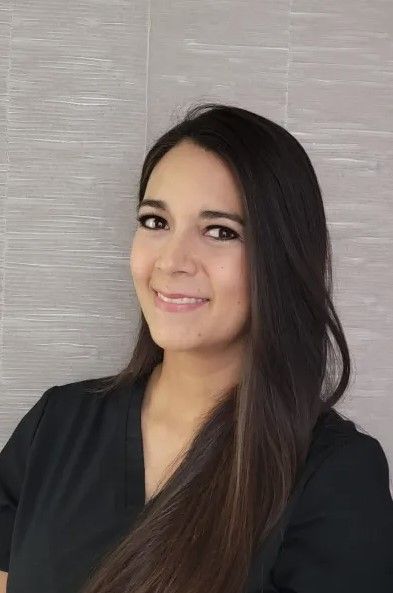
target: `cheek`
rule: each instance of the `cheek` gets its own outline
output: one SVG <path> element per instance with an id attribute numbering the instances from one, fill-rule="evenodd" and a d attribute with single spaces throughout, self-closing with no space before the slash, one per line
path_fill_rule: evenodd
<path id="1" fill-rule="evenodd" d="M 142 246 L 140 242 L 135 238 L 132 245 L 130 253 L 130 265 L 131 273 L 135 281 L 136 280 L 141 280 L 146 276 L 148 272 L 148 268 L 149 264 L 146 256 L 147 252 Z"/>
<path id="2" fill-rule="evenodd" d="M 231 301 L 240 299 L 243 300 L 244 296 L 248 294 L 248 282 L 245 256 L 242 252 L 237 254 L 232 254 L 232 257 L 225 261 L 218 262 L 212 271 L 213 284 L 214 284 L 217 291 L 221 296 Z"/>
<path id="3" fill-rule="evenodd" d="M 229 259 L 225 262 L 220 262 L 211 270 L 212 284 L 212 293 L 215 295 L 218 306 L 215 310 L 225 322 L 225 319 L 231 319 L 231 324 L 234 318 L 241 320 L 248 315 L 250 305 L 249 301 L 250 297 L 248 282 L 248 277 L 245 258 L 239 254 Z"/>

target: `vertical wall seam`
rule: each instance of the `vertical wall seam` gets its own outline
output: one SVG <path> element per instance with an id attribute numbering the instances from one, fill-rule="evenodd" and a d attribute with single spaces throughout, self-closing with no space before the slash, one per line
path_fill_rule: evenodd
<path id="1" fill-rule="evenodd" d="M 9 123 L 10 84 L 10 73 L 12 65 L 12 41 L 13 21 L 14 5 L 12 0 L 10 0 L 10 10 L 11 16 L 9 32 L 9 54 L 6 77 L 5 84 L 6 95 L 5 108 L 5 128 L 4 132 L 5 144 L 5 153 L 6 165 L 4 189 L 4 200 L 3 223 L 4 234 L 3 237 L 3 264 L 1 274 L 1 281 L 0 286 L 1 290 L 0 301 L 0 349 L 1 353 L 0 360 L 0 383 L 4 380 L 4 354 L 5 350 L 4 343 L 5 298 L 6 284 L 6 260 L 8 248 L 7 223 L 8 184 L 9 184 L 10 161 L 9 150 L 9 135 L 8 131 Z"/>
<path id="2" fill-rule="evenodd" d="M 149 57 L 150 43 L 151 21 L 151 0 L 148 0 L 147 17 L 148 24 L 147 35 L 146 65 L 145 94 L 145 152 L 144 156 L 146 156 L 147 146 L 147 137 L 148 115 L 148 95 L 149 73 Z"/>
<path id="3" fill-rule="evenodd" d="M 293 0 L 289 0 L 289 17 L 288 40 L 288 53 L 286 75 L 286 83 L 285 106 L 285 123 L 284 121 L 285 128 L 288 128 L 288 120 L 289 98 L 289 79 L 290 69 L 292 58 L 292 12 Z"/>

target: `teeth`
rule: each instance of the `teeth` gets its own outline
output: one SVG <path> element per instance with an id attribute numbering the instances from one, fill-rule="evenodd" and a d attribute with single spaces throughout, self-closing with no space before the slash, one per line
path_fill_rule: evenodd
<path id="1" fill-rule="evenodd" d="M 207 299 L 201 299 L 185 297 L 183 298 L 173 299 L 166 297 L 160 293 L 158 292 L 157 291 L 158 296 L 163 300 L 167 302 L 181 304 L 202 302 Z"/>

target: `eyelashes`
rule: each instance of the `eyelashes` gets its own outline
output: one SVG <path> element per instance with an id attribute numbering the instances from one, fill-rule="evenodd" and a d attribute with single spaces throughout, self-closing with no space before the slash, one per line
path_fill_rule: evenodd
<path id="1" fill-rule="evenodd" d="M 217 241 L 232 241 L 240 238 L 239 234 L 228 227 L 220 225 L 209 225 L 206 229 L 208 230 L 213 229 L 217 229 L 224 230 L 226 234 L 228 232 L 233 236 L 229 238 L 222 238 L 210 237 Z M 160 220 L 165 223 L 166 221 L 165 219 L 159 216 L 151 214 L 147 214 L 136 217 L 140 226 L 145 229 L 150 231 L 163 230 L 162 228 L 152 228 L 145 226 L 146 220 L 151 218 Z"/>

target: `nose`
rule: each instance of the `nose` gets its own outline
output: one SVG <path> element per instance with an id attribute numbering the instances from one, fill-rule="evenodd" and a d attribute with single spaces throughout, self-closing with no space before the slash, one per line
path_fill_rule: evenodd
<path id="1" fill-rule="evenodd" d="M 192 271 L 195 266 L 195 249 L 192 245 L 189 234 L 183 233 L 176 236 L 168 237 L 160 249 L 159 255 L 157 259 L 157 267 L 168 272 L 176 271 L 180 269 L 186 271 Z"/>

